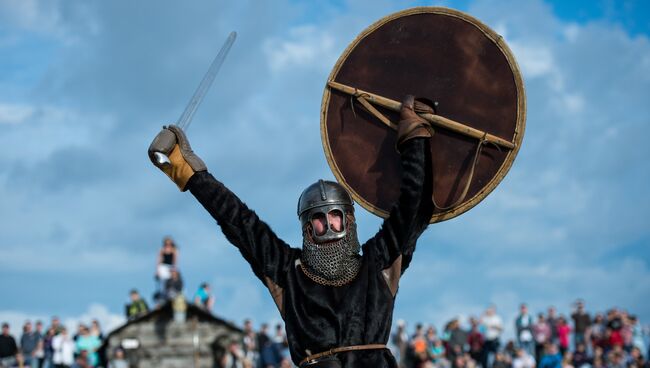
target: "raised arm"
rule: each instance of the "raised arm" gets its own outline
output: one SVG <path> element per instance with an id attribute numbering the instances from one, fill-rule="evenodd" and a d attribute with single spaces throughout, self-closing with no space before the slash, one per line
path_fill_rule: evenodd
<path id="1" fill-rule="evenodd" d="M 268 225 L 259 219 L 255 212 L 251 210 L 231 191 L 208 172 L 204 171 L 195 173 L 187 183 L 187 187 L 190 191 L 217 222 L 228 240 L 239 249 L 244 258 L 248 261 L 257 277 L 266 283 L 266 277 L 283 287 L 283 277 L 290 266 L 292 250 L 285 242 L 278 238 Z"/>
<path id="2" fill-rule="evenodd" d="M 391 210 L 389 216 L 383 223 L 379 232 L 364 245 L 364 253 L 366 252 L 365 247 L 374 247 L 377 255 L 377 261 L 381 269 L 389 267 L 398 257 L 402 256 L 402 272 L 406 269 L 412 256 L 418 238 L 426 228 L 431 217 L 433 209 L 431 201 L 430 169 L 429 150 L 429 140 L 425 138 L 417 138 L 403 144 L 401 153 L 402 163 L 402 178 L 400 188 L 400 195 L 398 200 Z"/>
<path id="3" fill-rule="evenodd" d="M 364 245 L 364 253 L 374 254 L 378 268 L 384 270 L 391 290 L 395 294 L 399 277 L 409 265 L 414 251 L 417 239 L 426 228 L 433 212 L 433 205 L 431 199 L 431 168 L 429 139 L 431 135 L 428 124 L 413 112 L 413 99 L 407 97 L 403 103 L 406 107 L 402 111 L 398 134 L 398 146 L 400 153 L 402 168 L 402 174 L 399 199 L 393 206 L 388 217 L 383 223 L 379 232 Z"/>
<path id="4" fill-rule="evenodd" d="M 175 126 L 169 126 L 161 131 L 152 143 L 149 149 L 149 155 L 153 163 L 172 179 L 182 191 L 190 190 L 193 194 L 219 224 L 224 234 L 231 243 L 237 247 L 251 266 L 255 275 L 267 285 L 273 294 L 274 288 L 283 287 L 285 271 L 289 267 L 292 250 L 287 244 L 280 240 L 268 226 L 233 193 L 210 174 L 202 160 L 194 154 L 185 135 L 182 130 Z M 159 163 L 155 153 L 164 153 L 169 159 L 169 163 Z"/>

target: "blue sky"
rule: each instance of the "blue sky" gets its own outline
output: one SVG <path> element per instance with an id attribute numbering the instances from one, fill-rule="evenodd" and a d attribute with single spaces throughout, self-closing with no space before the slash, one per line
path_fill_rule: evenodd
<path id="1" fill-rule="evenodd" d="M 401 1 L 273 2 L 155 1 L 113 2 L 1 0 L 0 9 L 0 183 L 0 319 L 19 323 L 26 318 L 46 318 L 55 313 L 70 322 L 97 316 L 108 326 L 118 324 L 129 289 L 135 286 L 148 296 L 152 293 L 155 256 L 163 236 L 171 234 L 180 246 L 180 265 L 190 294 L 201 281 L 212 282 L 217 296 L 216 313 L 235 322 L 251 316 L 258 321 L 277 321 L 279 316 L 270 297 L 238 253 L 224 239 L 213 221 L 188 193 L 182 193 L 149 163 L 145 150 L 161 126 L 177 119 L 228 32 L 236 29 L 240 35 L 188 133 L 196 152 L 205 160 L 211 172 L 236 192 L 288 242 L 300 245 L 300 231 L 294 208 L 300 191 L 318 178 L 333 178 L 323 155 L 319 133 L 319 108 L 325 80 L 338 56 L 358 33 L 381 16 L 416 5 L 444 5 L 471 13 L 504 36 L 517 58 L 524 76 L 528 100 L 528 117 L 523 146 L 507 178 L 485 201 L 459 218 L 431 226 L 419 242 L 414 261 L 401 283 L 394 317 L 440 325 L 453 316 L 477 314 L 494 302 L 505 319 L 511 322 L 519 302 L 528 302 L 534 312 L 553 304 L 566 314 L 576 298 L 583 297 L 591 311 L 620 306 L 650 321 L 650 189 L 650 149 L 646 139 L 650 134 L 650 8 L 645 1 L 450 1 L 429 3 Z M 360 239 L 368 238 L 379 228 L 380 220 L 365 213 L 360 216 Z"/>

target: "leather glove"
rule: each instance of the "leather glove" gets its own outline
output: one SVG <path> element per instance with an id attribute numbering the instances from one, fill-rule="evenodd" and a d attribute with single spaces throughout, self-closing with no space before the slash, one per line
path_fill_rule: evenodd
<path id="1" fill-rule="evenodd" d="M 434 109 L 422 102 L 416 101 L 413 95 L 406 95 L 403 100 L 400 115 L 400 119 L 398 126 L 397 147 L 399 152 L 399 147 L 405 142 L 411 139 L 419 137 L 425 137 L 430 138 L 433 134 L 433 130 L 429 122 L 415 113 L 434 113 Z"/>
<path id="2" fill-rule="evenodd" d="M 185 191 L 187 183 L 194 173 L 207 170 L 204 163 L 192 150 L 188 140 L 185 134 L 180 128 L 175 125 L 171 125 L 162 129 L 152 142 L 148 150 L 149 156 L 154 165 L 160 169 L 178 186 L 181 191 Z M 156 152 L 164 154 L 169 158 L 169 162 L 159 163 L 155 156 Z"/>

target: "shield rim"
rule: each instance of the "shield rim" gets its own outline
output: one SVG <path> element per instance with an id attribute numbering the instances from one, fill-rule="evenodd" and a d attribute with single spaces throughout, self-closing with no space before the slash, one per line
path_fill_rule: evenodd
<path id="1" fill-rule="evenodd" d="M 496 188 L 510 170 L 521 145 L 525 131 L 526 109 L 526 98 L 522 75 L 512 52 L 501 36 L 479 20 L 463 12 L 454 9 L 443 7 L 429 7 L 425 6 L 411 8 L 393 13 L 380 19 L 362 31 L 346 48 L 335 64 L 326 82 L 321 105 L 321 117 L 320 121 L 321 139 L 327 161 L 337 181 L 346 188 L 354 200 L 371 213 L 383 218 L 388 218 L 389 212 L 379 208 L 361 197 L 346 181 L 334 160 L 329 141 L 326 123 L 331 92 L 327 82 L 335 80 L 341 67 L 350 54 L 363 39 L 386 23 L 405 16 L 428 13 L 445 15 L 458 18 L 473 25 L 498 47 L 505 56 L 513 75 L 517 93 L 517 117 L 512 141 L 515 147 L 507 153 L 506 157 L 492 179 L 472 197 L 464 200 L 461 204 L 443 212 L 433 214 L 429 222 L 433 223 L 448 220 L 467 212 L 479 203 Z"/>

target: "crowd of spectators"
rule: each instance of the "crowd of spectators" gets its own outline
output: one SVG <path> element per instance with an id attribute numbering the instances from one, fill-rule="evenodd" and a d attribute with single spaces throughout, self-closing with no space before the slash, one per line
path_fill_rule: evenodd
<path id="1" fill-rule="evenodd" d="M 25 321 L 22 334 L 17 342 L 10 330 L 9 324 L 3 323 L 0 338 L 0 367 L 43 368 L 99 368 L 100 364 L 99 350 L 104 340 L 104 335 L 96 319 L 89 325 L 80 324 L 76 333 L 72 336 L 61 323 L 58 317 L 52 317 L 50 326 L 46 329 L 41 321 L 36 321 L 34 330 L 31 321 Z M 220 364 L 224 367 L 259 368 L 279 368 L 292 367 L 287 348 L 288 346 L 283 326 L 279 323 L 271 333 L 267 324 L 262 324 L 258 331 L 254 331 L 251 320 L 246 320 L 243 327 L 244 336 L 241 341 L 230 345 L 226 355 Z M 122 350 L 118 349 L 111 357 L 107 368 L 129 368 Z"/>
<path id="2" fill-rule="evenodd" d="M 513 322 L 514 340 L 503 342 L 504 322 L 492 305 L 479 317 L 471 317 L 465 326 L 459 318 L 450 320 L 439 333 L 435 326 L 415 325 L 415 330 L 409 335 L 406 324 L 399 320 L 390 338 L 389 346 L 401 368 L 646 368 L 650 368 L 647 358 L 648 348 L 643 330 L 636 316 L 615 308 L 592 316 L 585 310 L 584 301 L 577 301 L 570 318 L 558 313 L 554 307 L 549 307 L 545 313 L 531 314 L 526 304 L 521 304 L 519 312 Z M 36 321 L 34 329 L 30 321 L 25 321 L 19 342 L 11 335 L 10 326 L 4 322 L 0 338 L 0 367 L 90 368 L 98 366 L 98 351 L 104 339 L 97 319 L 88 326 L 81 324 L 72 337 L 56 316 L 52 317 L 50 326 L 46 329 L 41 321 Z M 267 324 L 262 324 L 260 330 L 255 332 L 251 321 L 244 321 L 244 340 L 231 344 L 221 364 L 225 367 L 258 368 L 276 368 L 293 367 L 288 355 L 286 338 L 282 325 L 277 325 L 271 334 Z M 156 307 L 171 301 L 175 312 L 185 306 L 183 283 L 178 266 L 178 249 L 171 238 L 166 237 L 159 252 L 155 276 L 158 284 L 154 299 Z M 130 300 L 125 309 L 126 318 L 130 320 L 149 313 L 149 306 L 136 289 L 130 291 Z M 215 302 L 208 283 L 203 282 L 190 300 L 198 306 L 211 312 Z M 128 368 L 122 351 L 116 351 L 107 368 Z"/>
<path id="3" fill-rule="evenodd" d="M 34 329 L 30 321 L 25 321 L 18 345 L 11 333 L 9 324 L 3 322 L 2 329 L 2 334 L 0 338 L 0 367 L 77 368 L 85 368 L 96 367 L 99 361 L 98 351 L 104 338 L 98 320 L 93 320 L 90 325 L 80 324 L 75 334 L 71 334 L 60 322 L 59 317 L 52 317 L 50 326 L 45 329 L 42 321 L 36 321 Z"/>
<path id="4" fill-rule="evenodd" d="M 289 368 L 294 367 L 291 361 L 288 351 L 288 345 L 283 326 L 280 324 L 276 325 L 274 331 L 270 333 L 268 324 L 263 323 L 258 331 L 254 331 L 252 320 L 248 319 L 244 321 L 244 336 L 241 342 L 231 344 L 226 355 L 220 363 L 222 367 L 261 368 Z"/>
<path id="5" fill-rule="evenodd" d="M 521 304 L 519 313 L 512 322 L 515 339 L 503 341 L 504 323 L 494 307 L 490 307 L 479 317 L 470 317 L 466 325 L 459 319 L 451 319 L 440 332 L 432 325 L 417 324 L 409 335 L 405 322 L 399 320 L 391 335 L 389 346 L 401 368 L 640 368 L 650 368 L 647 358 L 648 347 L 644 332 L 637 318 L 625 311 L 613 308 L 603 314 L 590 315 L 584 308 L 584 303 L 579 300 L 569 318 L 557 312 L 553 306 L 533 317 L 525 304 Z M 9 324 L 3 323 L 0 338 L 0 367 L 40 367 L 84 368 L 97 367 L 98 351 L 104 336 L 97 320 L 88 325 L 80 325 L 73 336 L 69 333 L 56 316 L 46 329 L 41 321 L 36 321 L 34 329 L 30 321 L 26 321 L 18 343 L 12 335 Z M 276 325 L 272 332 L 265 323 L 256 332 L 250 319 L 243 323 L 244 337 L 240 342 L 231 344 L 221 365 L 225 367 L 258 368 L 280 368 L 293 367 L 288 353 L 286 336 L 282 325 Z M 134 289 L 127 310 L 127 316 L 134 317 L 148 310 L 146 303 Z M 122 352 L 118 350 L 107 368 L 128 368 Z M 194 301 L 198 304 L 205 303 L 204 294 L 197 292 Z"/>
<path id="6" fill-rule="evenodd" d="M 503 322 L 493 306 L 487 309 L 481 317 L 470 317 L 468 327 L 462 328 L 460 319 L 453 319 L 447 323 L 441 333 L 433 326 L 425 327 L 421 324 L 417 324 L 412 334 L 408 335 L 405 322 L 399 321 L 390 339 L 391 349 L 401 368 L 578 368 L 650 368 L 647 356 L 649 348 L 645 338 L 647 332 L 643 330 L 637 318 L 625 311 L 613 308 L 604 314 L 598 313 L 593 316 L 586 312 L 583 301 L 577 301 L 569 319 L 564 315 L 558 315 L 555 307 L 549 307 L 545 313 L 538 313 L 535 319 L 529 312 L 526 304 L 522 304 L 513 324 L 515 339 L 502 342 Z"/>

